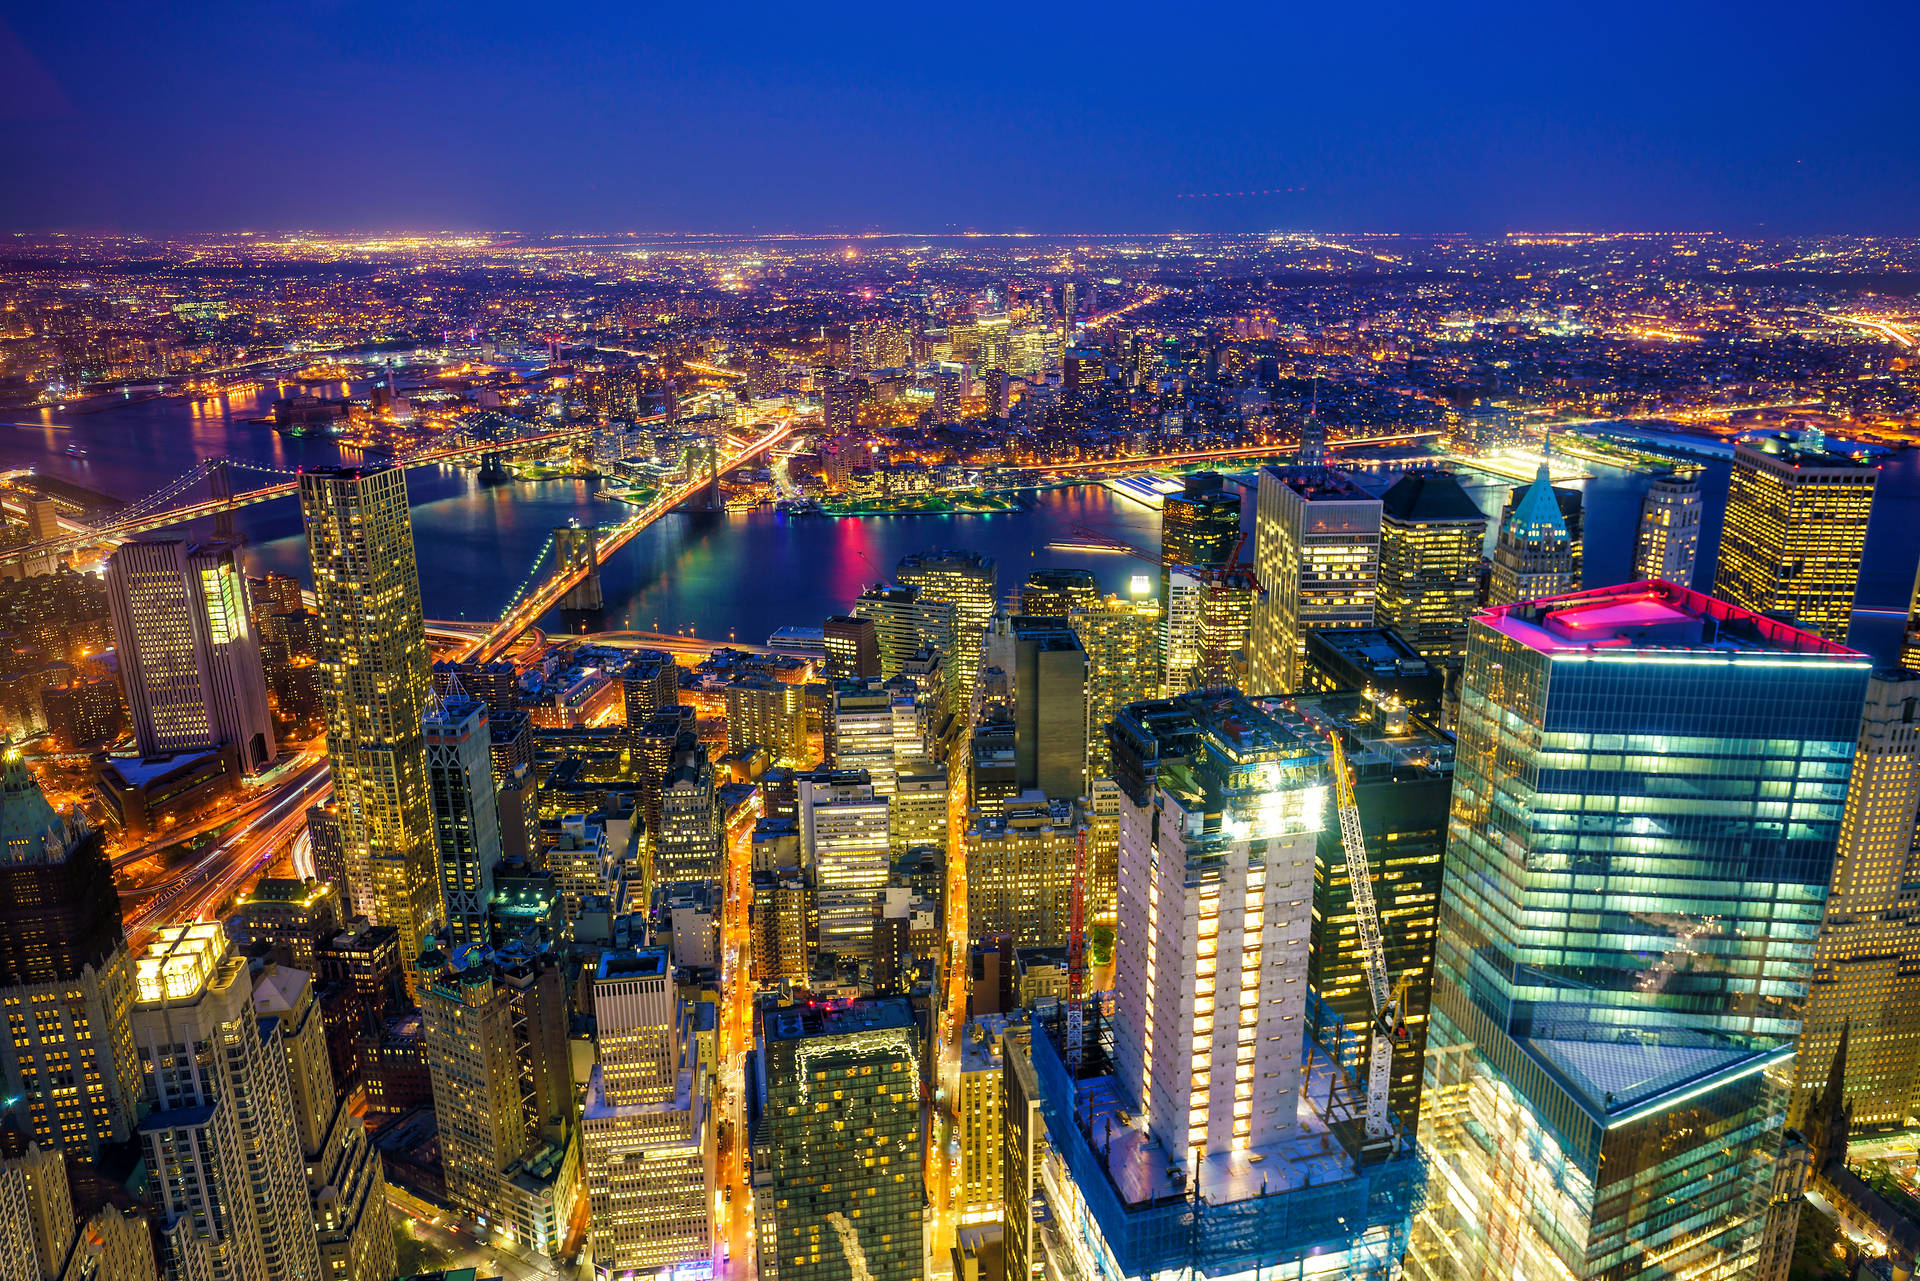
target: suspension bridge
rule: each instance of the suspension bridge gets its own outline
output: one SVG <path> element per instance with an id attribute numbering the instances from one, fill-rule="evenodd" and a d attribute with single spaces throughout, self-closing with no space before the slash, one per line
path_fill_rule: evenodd
<path id="1" fill-rule="evenodd" d="M 84 547 L 119 542 L 144 533 L 209 517 L 222 518 L 244 507 L 294 496 L 298 494 L 298 473 L 250 461 L 219 457 L 206 459 L 165 486 L 127 505 L 102 524 L 89 526 L 76 523 L 59 537 L 0 552 L 0 567 L 40 557 L 63 555 Z M 593 423 L 580 423 L 510 440 L 477 442 L 429 449 L 391 459 L 393 465 L 412 468 L 559 445 L 596 429 Z M 237 471 L 284 477 L 258 488 L 235 492 L 231 476 Z M 206 498 L 190 498 L 194 490 L 203 485 L 210 491 Z M 658 416 L 637 422 L 660 421 Z"/>
<path id="2" fill-rule="evenodd" d="M 501 618 L 486 634 L 475 639 L 461 657 L 482 663 L 498 657 L 546 613 L 557 605 L 603 563 L 661 516 L 690 501 L 724 474 L 771 451 L 797 429 L 796 421 L 789 418 L 741 443 L 725 438 L 716 450 L 708 474 L 697 474 L 659 494 L 617 525 L 581 531 L 568 549 L 557 538 L 542 549 L 542 559 L 551 553 L 556 563 L 554 573 L 542 580 L 529 577 Z"/>

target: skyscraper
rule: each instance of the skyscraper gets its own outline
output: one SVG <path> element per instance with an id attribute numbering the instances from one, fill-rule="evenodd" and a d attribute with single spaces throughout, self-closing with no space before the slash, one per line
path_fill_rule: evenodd
<path id="1" fill-rule="evenodd" d="M 1179 568 L 1168 574 L 1165 617 L 1161 623 L 1165 689 L 1170 696 L 1195 688 L 1247 684 L 1246 661 L 1255 607 L 1260 593 L 1258 580 L 1251 568 L 1239 566 L 1221 569 Z"/>
<path id="2" fill-rule="evenodd" d="M 0 1038 L 0 1067 L 7 1093 L 21 1100 L 21 1115 L 36 1142 L 85 1155 L 131 1136 L 136 1117 L 141 1073 L 129 1022 L 134 996 L 131 967 L 111 865 L 100 837 L 77 818 L 57 815 L 27 770 L 18 748 L 7 746 L 0 781 L 0 1004 L 6 1012 L 7 1035 Z"/>
<path id="3" fill-rule="evenodd" d="M 851 437 L 857 430 L 858 411 L 861 399 L 861 391 L 866 385 L 865 381 L 848 379 L 835 375 L 821 390 L 823 424 L 828 434 L 837 439 Z"/>
<path id="4" fill-rule="evenodd" d="M 801 1006 L 769 1009 L 760 1052 L 764 1059 L 767 1147 L 755 1170 L 764 1169 L 768 1187 L 755 1200 L 763 1225 L 762 1272 L 785 1281 L 828 1281 L 849 1276 L 877 1281 L 917 1281 L 924 1276 L 923 1186 L 920 1127 L 921 1061 L 912 1015 L 904 1001 L 888 999 L 825 1010 Z"/>
<path id="5" fill-rule="evenodd" d="M 1635 580 L 1657 579 L 1691 587 L 1698 549 L 1703 503 L 1698 470 L 1672 471 L 1656 477 L 1643 499 L 1633 558 L 1631 578 Z"/>
<path id="6" fill-rule="evenodd" d="M 1917 571 L 1906 625 L 1898 660 L 1898 665 L 1911 671 L 1920 671 L 1920 572 Z"/>
<path id="7" fill-rule="evenodd" d="M 837 770 L 859 770 L 867 772 L 877 795 L 892 796 L 894 789 L 897 750 L 893 691 L 877 681 L 859 683 L 841 681 L 834 690 L 828 728 L 828 763 Z"/>
<path id="8" fill-rule="evenodd" d="M 1072 884 L 1082 824 L 1076 820 L 1075 805 L 1068 800 L 1027 797 L 1007 800 L 992 811 L 974 810 L 965 837 L 967 852 L 966 889 L 969 937 L 977 943 L 1007 934 L 1017 947 L 1061 948 L 1068 945 Z"/>
<path id="9" fill-rule="evenodd" d="M 901 584 L 917 589 L 921 601 L 952 606 L 954 617 L 952 646 L 945 651 L 950 663 L 950 687 L 956 692 L 955 711 L 963 711 L 970 702 L 979 673 L 984 633 L 994 614 L 997 590 L 996 560 L 976 552 L 953 549 L 940 549 L 906 556 L 897 564 L 896 577 Z"/>
<path id="10" fill-rule="evenodd" d="M 641 727 L 656 713 L 664 708 L 677 705 L 679 700 L 678 667 L 671 655 L 654 651 L 642 651 L 632 655 L 622 676 L 622 690 L 625 725 L 634 729 Z"/>
<path id="11" fill-rule="evenodd" d="M 1161 573 L 1163 602 L 1170 571 L 1177 567 L 1219 568 L 1231 563 L 1240 544 L 1242 503 L 1239 493 L 1225 490 L 1219 473 L 1201 472 L 1187 476 L 1181 493 L 1167 495 L 1161 507 Z"/>
<path id="12" fill-rule="evenodd" d="M 873 619 L 854 615 L 834 615 L 825 620 L 823 631 L 827 676 L 857 679 L 878 678 L 882 675 L 881 657 L 876 627 Z"/>
<path id="13" fill-rule="evenodd" d="M 1016 783 L 1021 790 L 1037 789 L 1051 797 L 1075 799 L 1086 790 L 1088 658 L 1073 630 L 1062 620 L 1016 616 L 1010 620 L 1015 657 L 1014 692 Z"/>
<path id="14" fill-rule="evenodd" d="M 171 1275 L 195 1276 L 195 1264 L 180 1251 L 204 1252 L 216 1281 L 321 1281 L 322 1272 L 281 1029 L 277 1022 L 261 1023 L 254 1009 L 248 967 L 233 951 L 219 923 L 161 926 L 136 964 L 137 1002 L 131 1019 L 144 1077 L 141 1138 L 148 1170 L 164 1173 L 147 1184 L 153 1212 L 176 1256 L 167 1263 Z"/>
<path id="15" fill-rule="evenodd" d="M 96 1190 L 105 1180 L 78 1181 L 72 1178 L 61 1148 L 45 1145 L 10 1127 L 0 1130 L 0 1273 L 20 1281 L 158 1281 L 151 1223 L 121 1195 L 99 1195 Z"/>
<path id="16" fill-rule="evenodd" d="M 1845 643 L 1878 474 L 1877 466 L 1828 451 L 1821 433 L 1810 432 L 1800 436 L 1778 433 L 1736 444 L 1714 588 L 1718 596 L 1755 611 L 1788 618 L 1828 639 Z"/>
<path id="17" fill-rule="evenodd" d="M 1393 628 L 1426 658 L 1440 664 L 1464 651 L 1467 620 L 1477 607 L 1478 577 L 1487 519 L 1451 472 L 1415 469 L 1401 478 L 1382 497 L 1381 552 L 1376 619 L 1379 625 Z"/>
<path id="18" fill-rule="evenodd" d="M 815 889 L 818 918 L 817 938 L 820 949 L 854 957 L 866 956 L 871 951 L 873 926 L 890 867 L 889 802 L 876 794 L 865 771 L 840 771 L 822 768 L 796 777 L 802 864 L 810 872 Z"/>
<path id="19" fill-rule="evenodd" d="M 572 1218 L 578 1187 L 580 1137 L 574 1125 L 574 1098 L 567 1044 L 567 1000 L 558 964 L 552 956 L 513 948 L 490 956 L 475 955 L 461 968 L 436 948 L 420 956 L 419 995 L 446 1188 L 454 1207 L 486 1224 L 499 1225 L 524 1247 L 550 1255 L 557 1252 Z"/>
<path id="20" fill-rule="evenodd" d="M 751 933 L 751 974 L 756 982 L 768 988 L 781 983 L 805 984 L 810 967 L 808 936 L 808 906 L 811 896 L 804 873 L 797 867 L 780 867 L 755 871 L 752 878 Z"/>
<path id="21" fill-rule="evenodd" d="M 756 746 L 766 749 L 775 764 L 792 768 L 805 768 L 813 763 L 808 737 L 804 686 L 776 681 L 760 675 L 746 675 L 730 681 L 725 689 L 727 746 L 730 752 Z"/>
<path id="22" fill-rule="evenodd" d="M 215 746 L 230 747 L 247 773 L 272 764 L 276 749 L 258 639 L 254 632 L 246 579 L 229 546 L 198 547 L 167 540 L 131 542 L 120 547 L 108 561 L 109 600 L 120 668 L 140 753 L 147 756 Z"/>
<path id="23" fill-rule="evenodd" d="M 949 804 L 950 792 L 947 765 L 926 756 L 897 761 L 894 792 L 889 805 L 889 837 L 892 850 L 897 853 L 932 847 L 945 853 L 949 842 Z"/>
<path id="24" fill-rule="evenodd" d="M 1111 753 L 1107 728 L 1119 709 L 1129 703 L 1160 696 L 1162 690 L 1159 647 L 1162 615 L 1156 602 L 1150 598 L 1126 600 L 1113 596 L 1074 609 L 1067 618 L 1087 657 L 1086 716 L 1087 778 L 1106 777 L 1110 771 Z"/>
<path id="25" fill-rule="evenodd" d="M 1100 599 L 1098 582 L 1089 570 L 1068 568 L 1043 568 L 1031 571 L 1020 591 L 1020 613 L 1030 617 L 1066 618 L 1073 609 L 1095 603 Z"/>
<path id="26" fill-rule="evenodd" d="M 962 413 L 966 385 L 964 364 L 947 361 L 941 364 L 934 376 L 934 409 L 935 421 L 939 423 L 953 423 L 959 421 Z"/>
<path id="27" fill-rule="evenodd" d="M 388 1212 L 383 1164 L 367 1135 L 365 1124 L 336 1089 L 322 1010 L 316 999 L 317 980 L 310 971 L 269 964 L 260 969 L 251 991 L 255 1012 L 264 1020 L 275 1020 L 286 1055 L 294 1122 L 304 1160 L 310 1217 L 318 1240 L 322 1276 L 329 1281 L 390 1281 L 395 1271 L 395 1247 Z"/>
<path id="28" fill-rule="evenodd" d="M 1235 692 L 1132 704 L 1113 722 L 1114 775 L 1121 791 L 1113 1053 L 1119 1081 L 1139 1105 L 1147 1134 L 1192 1181 L 1207 1158 L 1266 1147 L 1298 1131 L 1314 853 L 1326 806 L 1324 751 L 1314 739 L 1288 731 Z"/>
<path id="29" fill-rule="evenodd" d="M 1282 468 L 1268 465 L 1260 473 L 1256 515 L 1255 569 L 1264 594 L 1255 609 L 1250 647 L 1249 681 L 1256 693 L 1275 694 L 1296 691 L 1305 652 L 1304 631 L 1316 628 L 1366 627 L 1374 624 L 1383 506 L 1339 471 L 1325 467 Z"/>
<path id="30" fill-rule="evenodd" d="M 708 1208 L 713 1198 L 711 1171 L 704 1157 L 708 1119 L 696 1038 L 681 1017 L 666 948 L 603 951 L 592 984 L 597 1062 L 589 1077 L 581 1116 L 592 1251 L 597 1276 L 670 1270 L 710 1256 L 712 1247 Z"/>
<path id="31" fill-rule="evenodd" d="M 1098 352 L 1081 349 L 1066 350 L 1062 360 L 1063 372 L 1062 400 L 1069 406 L 1085 408 L 1095 400 L 1105 380 L 1106 373 L 1104 359 Z"/>
<path id="32" fill-rule="evenodd" d="M 487 944 L 487 907 L 492 894 L 492 874 L 503 853 L 493 781 L 487 704 L 466 695 L 456 676 L 444 696 L 431 699 L 422 722 L 433 835 L 445 921 L 452 947 Z"/>
<path id="33" fill-rule="evenodd" d="M 1542 462 L 1532 485 L 1512 492 L 1500 524 L 1492 565 L 1489 603 L 1498 606 L 1562 595 L 1579 590 L 1581 583 L 1581 531 L 1570 522 L 1562 496 L 1568 492 L 1552 487 L 1547 464 Z"/>
<path id="34" fill-rule="evenodd" d="M 1680 587 L 1656 582 L 1494 609 L 1473 619 L 1466 659 L 1421 1120 L 1421 1143 L 1444 1174 L 1416 1228 L 1409 1268 L 1423 1277 L 1729 1275 L 1762 1233 L 1805 994 L 1838 834 L 1869 667 L 1867 658 L 1810 634 Z"/>
<path id="35" fill-rule="evenodd" d="M 880 655 L 882 677 L 888 680 L 900 674 L 904 664 L 920 650 L 930 646 L 952 659 L 956 634 L 954 605 L 948 600 L 935 598 L 914 587 L 891 587 L 877 585 L 864 591 L 852 606 L 853 615 L 873 619 Z"/>
<path id="36" fill-rule="evenodd" d="M 704 744 L 682 740 L 661 784 L 658 829 L 654 836 L 652 884 L 679 881 L 719 882 L 723 876 L 724 838 L 716 806 L 714 773 Z"/>
<path id="37" fill-rule="evenodd" d="M 301 500 L 321 631 L 320 662 L 334 800 L 354 910 L 399 931 L 403 956 L 417 956 L 440 913 L 439 880 L 434 862 L 421 723 L 431 679 L 404 471 L 396 466 L 312 468 L 300 476 Z"/>
<path id="38" fill-rule="evenodd" d="M 1869 683 L 1840 829 L 1831 887 L 1820 927 L 1796 1069 L 1796 1111 L 1823 1083 L 1843 1031 L 1850 1032 L 1842 1089 L 1856 1125 L 1899 1127 L 1920 1103 L 1920 852 L 1915 843 L 1915 818 L 1920 802 L 1920 673 L 1898 669 L 1876 671 Z"/>

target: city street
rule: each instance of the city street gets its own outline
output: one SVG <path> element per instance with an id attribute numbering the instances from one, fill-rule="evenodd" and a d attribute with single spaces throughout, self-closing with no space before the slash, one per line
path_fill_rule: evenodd
<path id="1" fill-rule="evenodd" d="M 928 1201 L 928 1276 L 951 1276 L 951 1253 L 959 1210 L 956 1199 L 960 1191 L 947 1150 L 954 1104 L 958 1096 L 962 1037 L 966 1015 L 969 974 L 965 842 L 968 799 L 965 767 L 950 768 L 948 827 L 946 953 L 939 972 L 940 1007 L 934 1022 L 935 1044 L 932 1059 L 935 1075 L 925 1120 L 925 1183 Z"/>
<path id="2" fill-rule="evenodd" d="M 753 1008 L 755 985 L 751 972 L 750 906 L 752 899 L 752 839 L 754 826 L 762 811 L 758 794 L 736 814 L 728 829 L 721 931 L 722 961 L 722 1003 L 718 1015 L 717 1041 L 719 1057 L 714 1114 L 716 1127 L 725 1126 L 732 1139 L 723 1153 L 716 1142 L 715 1203 L 713 1209 L 716 1277 L 749 1279 L 755 1275 L 752 1198 L 744 1170 L 749 1138 L 745 1122 L 745 1058 L 754 1041 Z"/>
<path id="3" fill-rule="evenodd" d="M 495 1240 L 480 1240 L 464 1220 L 390 1187 L 387 1199 L 399 1250 L 415 1252 L 411 1260 L 403 1252 L 398 1261 L 404 1273 L 410 1263 L 417 1263 L 419 1271 L 444 1271 L 469 1267 L 475 1268 L 478 1281 L 497 1276 L 505 1281 L 571 1281 L 575 1270 L 561 1268 L 543 1256 L 522 1254 Z"/>
<path id="4" fill-rule="evenodd" d="M 199 919 L 218 907 L 227 897 L 263 871 L 281 849 L 291 845 L 306 829 L 306 809 L 323 799 L 330 784 L 330 770 L 322 758 L 289 775 L 275 792 L 275 800 L 250 814 L 192 867 L 123 913 L 129 938 L 137 941 L 150 928 L 163 922 Z"/>

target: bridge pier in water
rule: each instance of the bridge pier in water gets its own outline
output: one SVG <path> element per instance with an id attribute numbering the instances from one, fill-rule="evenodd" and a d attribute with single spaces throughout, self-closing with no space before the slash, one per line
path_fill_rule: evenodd
<path id="1" fill-rule="evenodd" d="M 478 475 L 479 482 L 484 485 L 493 485 L 507 483 L 513 478 L 504 466 L 505 451 L 493 450 L 481 454 L 481 464 Z"/>

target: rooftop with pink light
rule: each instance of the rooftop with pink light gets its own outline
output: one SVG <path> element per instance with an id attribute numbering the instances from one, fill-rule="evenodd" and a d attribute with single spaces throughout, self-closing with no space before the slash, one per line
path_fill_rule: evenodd
<path id="1" fill-rule="evenodd" d="M 1755 654 L 1866 658 L 1864 654 L 1808 631 L 1687 588 L 1657 579 L 1494 608 L 1477 615 L 1475 619 L 1505 636 L 1539 652 L 1556 655 L 1589 652 L 1692 652 L 1723 655 Z"/>

